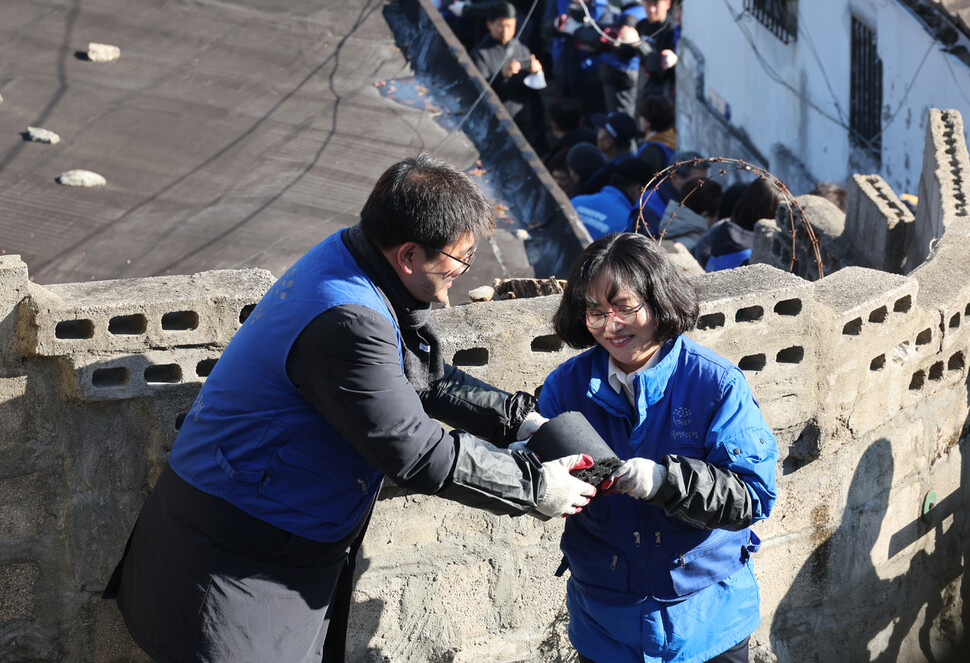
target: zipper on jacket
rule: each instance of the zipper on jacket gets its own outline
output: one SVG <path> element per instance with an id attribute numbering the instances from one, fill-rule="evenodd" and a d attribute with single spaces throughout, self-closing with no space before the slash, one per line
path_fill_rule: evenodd
<path id="1" fill-rule="evenodd" d="M 611 570 L 615 570 L 618 560 L 619 555 L 615 554 L 612 561 L 611 566 L 610 565 Z"/>
<path id="2" fill-rule="evenodd" d="M 640 547 L 641 543 L 641 536 L 639 531 L 633 533 L 635 540 L 635 545 L 636 547 Z"/>
<path id="3" fill-rule="evenodd" d="M 685 559 L 685 554 L 681 554 L 679 557 L 680 561 L 680 565 L 682 569 L 686 568 Z"/>
<path id="4" fill-rule="evenodd" d="M 367 485 L 365 481 L 361 478 L 357 478 L 357 482 L 360 484 L 363 495 L 367 495 L 368 493 Z"/>
<path id="5" fill-rule="evenodd" d="M 661 542 L 662 538 L 661 533 L 659 530 L 655 532 L 655 542 L 657 547 L 661 547 Z"/>

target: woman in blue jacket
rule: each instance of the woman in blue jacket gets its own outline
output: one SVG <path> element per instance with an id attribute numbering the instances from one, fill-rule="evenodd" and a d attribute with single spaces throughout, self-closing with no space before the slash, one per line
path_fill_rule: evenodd
<path id="1" fill-rule="evenodd" d="M 697 323 L 697 295 L 657 243 L 644 235 L 614 232 L 589 245 L 574 265 L 553 322 L 557 332 L 571 348 L 591 348 L 560 365 L 545 381 L 538 401 L 542 415 L 550 418 L 567 411 L 581 412 L 624 462 L 603 485 L 608 491 L 566 522 L 561 546 L 570 577 L 567 587 L 570 639 L 583 660 L 602 663 L 656 661 L 747 661 L 748 639 L 759 623 L 759 593 L 750 558 L 760 543 L 749 524 L 767 517 L 774 502 L 777 444 L 739 368 L 683 335 Z"/>

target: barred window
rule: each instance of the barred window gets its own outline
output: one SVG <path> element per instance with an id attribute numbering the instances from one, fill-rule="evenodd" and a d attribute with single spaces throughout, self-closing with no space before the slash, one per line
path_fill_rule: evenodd
<path id="1" fill-rule="evenodd" d="M 883 78 L 882 63 L 877 50 L 876 33 L 853 15 L 852 19 L 850 72 L 850 117 L 851 139 L 853 144 L 877 157 L 881 151 L 881 134 L 882 86 Z"/>
<path id="2" fill-rule="evenodd" d="M 777 37 L 786 44 L 795 41 L 797 36 L 797 26 L 798 0 L 744 0 L 744 9 L 760 22 Z"/>

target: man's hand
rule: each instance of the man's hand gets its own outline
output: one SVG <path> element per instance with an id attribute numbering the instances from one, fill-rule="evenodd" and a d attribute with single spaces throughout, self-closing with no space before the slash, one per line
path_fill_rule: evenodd
<path id="1" fill-rule="evenodd" d="M 660 54 L 660 64 L 662 69 L 665 70 L 669 69 L 675 66 L 678 61 L 678 57 L 676 53 L 669 49 L 663 49 Z"/>
<path id="2" fill-rule="evenodd" d="M 570 470 L 588 468 L 594 464 L 592 457 L 587 454 L 575 454 L 542 464 L 545 480 L 545 492 L 536 510 L 549 517 L 558 516 L 564 517 L 580 512 L 597 492 L 595 487 L 570 475 Z"/>
<path id="3" fill-rule="evenodd" d="M 564 34 L 572 35 L 584 24 L 569 16 L 564 14 L 559 17 L 556 28 Z"/>
<path id="4" fill-rule="evenodd" d="M 513 59 L 508 62 L 502 69 L 502 75 L 506 78 L 510 78 L 517 74 L 521 71 L 521 63 L 517 60 Z"/>
<path id="5" fill-rule="evenodd" d="M 542 67 L 541 63 L 534 54 L 530 54 L 531 61 L 530 63 L 529 72 L 533 74 L 538 73 L 542 71 Z"/>
<path id="6" fill-rule="evenodd" d="M 625 25 L 619 28 L 617 39 L 617 43 L 630 45 L 637 44 L 640 40 L 640 36 L 636 28 L 632 26 Z"/>
<path id="7" fill-rule="evenodd" d="M 516 441 L 527 441 L 548 419 L 544 417 L 537 411 L 532 411 L 524 418 L 516 433 Z"/>
<path id="8" fill-rule="evenodd" d="M 626 494 L 636 499 L 648 500 L 654 497 L 666 476 L 666 467 L 646 458 L 635 457 L 628 460 L 615 470 L 603 485 L 604 489 L 608 488 L 612 491 Z"/>

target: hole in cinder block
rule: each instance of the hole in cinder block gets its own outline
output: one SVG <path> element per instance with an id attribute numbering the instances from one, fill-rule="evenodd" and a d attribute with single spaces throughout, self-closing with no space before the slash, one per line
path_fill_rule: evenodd
<path id="1" fill-rule="evenodd" d="M 108 329 L 109 333 L 116 335 L 133 335 L 142 334 L 146 331 L 147 325 L 147 319 L 145 315 L 141 314 L 131 314 L 133 315 L 118 316 L 112 317 L 109 322 Z"/>
<path id="2" fill-rule="evenodd" d="M 561 338 L 555 334 L 545 335 L 534 338 L 531 344 L 531 350 L 534 352 L 558 352 L 563 348 L 564 344 Z"/>
<path id="3" fill-rule="evenodd" d="M 724 313 L 713 313 L 699 317 L 697 324 L 697 329 L 701 331 L 709 330 L 724 327 L 726 318 Z"/>
<path id="4" fill-rule="evenodd" d="M 966 316 L 970 316 L 970 303 L 968 303 L 965 310 L 964 315 Z"/>
<path id="5" fill-rule="evenodd" d="M 918 334 L 914 343 L 918 346 L 927 344 L 931 342 L 932 338 L 932 331 L 929 327 Z"/>
<path id="6" fill-rule="evenodd" d="M 949 322 L 949 328 L 954 329 L 958 328 L 961 323 L 961 314 L 956 312 L 951 318 Z"/>
<path id="7" fill-rule="evenodd" d="M 914 373 L 911 380 L 909 387 L 910 390 L 917 390 L 922 389 L 925 382 L 925 372 L 921 370 Z"/>
<path id="8" fill-rule="evenodd" d="M 942 379 L 944 371 L 944 363 L 940 361 L 933 364 L 930 369 L 928 376 L 930 380 L 938 381 Z"/>
<path id="9" fill-rule="evenodd" d="M 162 329 L 175 331 L 192 330 L 198 328 L 200 319 L 198 313 L 193 311 L 179 311 L 177 312 L 170 312 L 163 315 L 161 321 Z"/>
<path id="10" fill-rule="evenodd" d="M 779 315 L 788 316 L 798 316 L 802 309 L 802 301 L 799 299 L 790 299 L 778 302 L 774 308 L 774 312 Z"/>
<path id="11" fill-rule="evenodd" d="M 764 309 L 760 306 L 752 306 L 741 309 L 737 311 L 735 320 L 739 323 L 746 322 L 755 322 L 761 320 L 764 314 Z"/>
<path id="12" fill-rule="evenodd" d="M 129 381 L 129 370 L 125 367 L 114 367 L 108 368 L 95 369 L 92 375 L 92 386 L 99 389 L 104 388 L 114 388 L 123 387 L 127 385 Z"/>
<path id="13" fill-rule="evenodd" d="M 888 310 L 886 306 L 883 306 L 871 312 L 868 318 L 869 322 L 876 323 L 883 323 L 888 317 Z"/>
<path id="14" fill-rule="evenodd" d="M 893 311 L 896 313 L 903 313 L 907 312 L 911 309 L 912 305 L 912 297 L 908 295 L 897 300 L 894 304 Z"/>
<path id="15" fill-rule="evenodd" d="M 168 364 L 166 365 L 155 365 L 147 367 L 144 372 L 144 377 L 147 384 L 167 384 L 176 383 L 180 381 L 182 377 L 182 368 L 177 364 Z"/>
<path id="16" fill-rule="evenodd" d="M 779 351 L 776 357 L 776 363 L 798 364 L 804 359 L 804 348 L 800 346 L 793 346 Z"/>
<path id="17" fill-rule="evenodd" d="M 181 413 L 176 416 L 175 425 L 175 430 L 180 430 L 188 413 Z"/>
<path id="18" fill-rule="evenodd" d="M 962 352 L 957 352 L 948 359 L 947 366 L 948 370 L 957 370 L 961 371 L 964 367 L 965 363 L 964 356 Z"/>
<path id="19" fill-rule="evenodd" d="M 488 364 L 489 353 L 487 348 L 478 347 L 460 350 L 456 352 L 451 363 L 455 366 L 483 366 Z"/>
<path id="20" fill-rule="evenodd" d="M 217 361 L 214 357 L 209 359 L 206 359 L 199 362 L 196 367 L 196 375 L 200 377 L 206 377 L 210 375 Z"/>
<path id="21" fill-rule="evenodd" d="M 240 324 L 244 323 L 251 313 L 252 313 L 256 306 L 256 304 L 249 304 L 241 309 L 239 319 Z"/>
<path id="22" fill-rule="evenodd" d="M 94 324 L 92 320 L 85 319 L 58 322 L 55 328 L 55 337 L 59 339 L 73 340 L 74 339 L 88 339 L 93 337 L 94 333 Z"/>
<path id="23" fill-rule="evenodd" d="M 739 368 L 744 371 L 750 371 L 755 372 L 763 370 L 766 365 L 766 356 L 763 354 L 758 354 L 743 357 L 738 364 Z"/>
<path id="24" fill-rule="evenodd" d="M 880 370 L 885 367 L 886 363 L 886 355 L 884 354 L 873 359 L 870 363 L 870 371 L 876 371 Z"/>
<path id="25" fill-rule="evenodd" d="M 861 317 L 853 320 L 845 324 L 842 331 L 842 335 L 857 335 L 861 334 L 862 326 L 862 321 Z"/>

